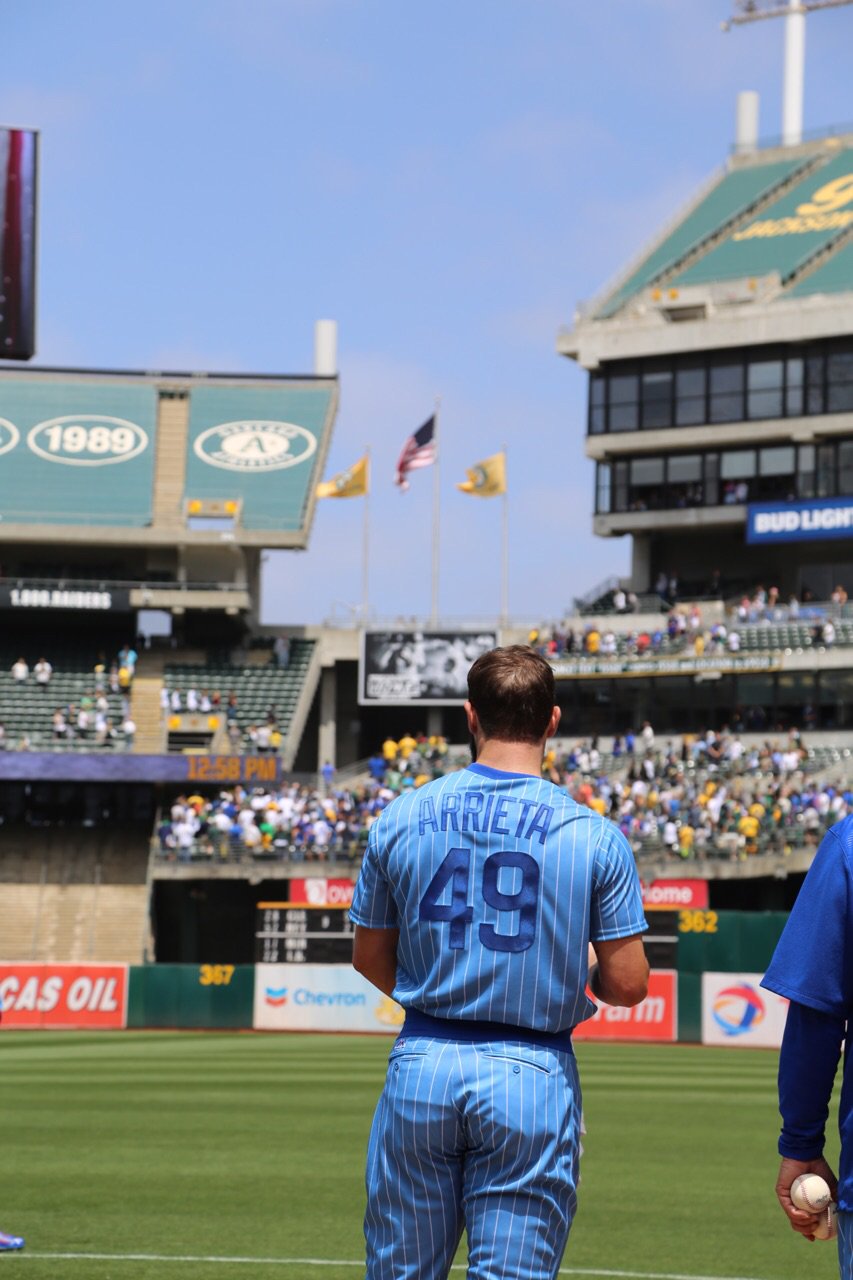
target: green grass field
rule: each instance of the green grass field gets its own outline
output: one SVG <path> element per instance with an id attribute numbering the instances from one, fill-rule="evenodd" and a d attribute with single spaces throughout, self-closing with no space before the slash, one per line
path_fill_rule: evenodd
<path id="1" fill-rule="evenodd" d="M 362 1163 L 371 1114 L 383 1077 L 389 1041 L 383 1038 L 176 1033 L 4 1033 L 0 1037 L 0 1118 L 3 1156 L 0 1177 L 0 1226 L 28 1237 L 25 1253 L 0 1255 L 2 1280 L 220 1280 L 272 1276 L 351 1280 L 361 1272 Z M 809 1244 L 791 1232 L 775 1202 L 775 1053 L 672 1046 L 579 1045 L 587 1134 L 579 1209 L 561 1274 L 594 1277 L 742 1277 L 757 1280 L 820 1280 L 837 1274 L 835 1244 Z"/>

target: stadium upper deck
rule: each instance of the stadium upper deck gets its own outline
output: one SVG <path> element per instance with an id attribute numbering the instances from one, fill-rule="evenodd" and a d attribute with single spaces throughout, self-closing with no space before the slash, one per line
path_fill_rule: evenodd
<path id="1" fill-rule="evenodd" d="M 28 591 L 99 583 L 148 584 L 150 591 L 132 603 L 164 608 L 206 603 L 185 598 L 186 585 L 231 585 L 238 589 L 233 600 L 214 592 L 210 603 L 246 609 L 257 601 L 260 552 L 264 547 L 305 548 L 315 506 L 315 487 L 324 465 L 337 405 L 337 376 L 327 372 L 292 377 L 174 373 L 139 373 L 3 367 L 0 376 L 0 561 L 7 590 Z M 184 592 L 179 600 L 168 597 L 170 583 Z"/>
<path id="2" fill-rule="evenodd" d="M 590 371 L 587 455 L 596 461 L 595 531 L 606 536 L 633 535 L 632 588 L 648 591 L 663 574 L 680 582 L 682 593 L 701 593 L 711 579 L 731 592 L 761 581 L 800 597 L 827 598 L 838 582 L 853 586 L 849 539 L 853 530 L 853 134 L 734 156 L 613 285 L 577 313 L 573 329 L 560 335 L 557 349 Z"/>

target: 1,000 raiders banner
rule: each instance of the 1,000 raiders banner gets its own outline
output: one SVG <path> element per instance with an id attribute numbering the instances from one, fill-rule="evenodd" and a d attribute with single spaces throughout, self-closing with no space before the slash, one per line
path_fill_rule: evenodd
<path id="1" fill-rule="evenodd" d="M 400 704 L 441 705 L 464 702 L 467 695 L 467 673 L 479 655 L 497 646 L 497 637 L 495 632 L 437 632 L 385 631 L 362 633 L 362 642 L 359 681 L 359 703 L 363 705 L 378 704 Z"/>

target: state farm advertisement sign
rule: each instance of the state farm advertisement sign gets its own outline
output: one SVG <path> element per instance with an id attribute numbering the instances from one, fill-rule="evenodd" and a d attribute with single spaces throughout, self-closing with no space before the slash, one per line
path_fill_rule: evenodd
<path id="1" fill-rule="evenodd" d="M 709 904 L 708 881 L 701 879 L 663 879 L 665 880 L 641 881 L 644 910 L 707 909 Z"/>
<path id="2" fill-rule="evenodd" d="M 650 974 L 648 995 L 642 1003 L 631 1008 L 625 1008 L 599 1004 L 595 1014 L 577 1026 L 573 1033 L 573 1040 L 655 1041 L 674 1042 L 677 1038 L 677 973 L 671 970 L 653 970 Z"/>
<path id="3" fill-rule="evenodd" d="M 335 906 L 348 908 L 351 904 L 355 885 L 351 879 L 318 877 L 314 878 L 295 878 L 290 881 L 290 903 L 309 906 Z"/>
<path id="4" fill-rule="evenodd" d="M 127 965 L 0 963 L 0 996 L 3 1008 L 2 1022 L 3 1028 L 97 1029 L 125 1027 L 127 1007 Z"/>

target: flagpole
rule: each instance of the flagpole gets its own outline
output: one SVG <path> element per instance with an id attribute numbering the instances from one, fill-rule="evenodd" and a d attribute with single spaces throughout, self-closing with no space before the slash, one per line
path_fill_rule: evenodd
<path id="1" fill-rule="evenodd" d="M 366 459 L 366 484 L 364 498 L 363 523 L 362 561 L 362 620 L 366 625 L 369 615 L 369 504 L 370 482 L 370 467 L 371 455 L 370 446 L 367 446 L 365 453 Z"/>
<path id="2" fill-rule="evenodd" d="M 433 483 L 433 518 L 432 541 L 432 587 L 430 625 L 434 630 L 438 624 L 440 536 L 440 464 L 439 427 L 440 397 L 436 397 L 434 417 L 434 431 L 433 436 L 435 447 L 434 478 Z"/>
<path id="3" fill-rule="evenodd" d="M 504 487 L 502 511 L 502 582 L 501 605 L 501 621 L 503 626 L 507 626 L 509 617 L 509 544 L 508 521 L 508 482 L 506 476 L 506 466 L 507 452 L 506 445 L 504 445 Z"/>

